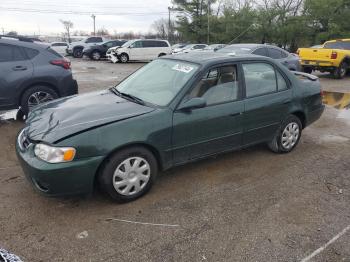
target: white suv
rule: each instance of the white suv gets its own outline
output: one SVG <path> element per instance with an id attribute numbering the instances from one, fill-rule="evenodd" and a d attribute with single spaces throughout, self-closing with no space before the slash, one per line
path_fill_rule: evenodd
<path id="1" fill-rule="evenodd" d="M 123 63 L 134 60 L 141 60 L 146 61 L 152 60 L 164 55 L 171 54 L 171 47 L 168 41 L 164 40 L 132 40 L 127 42 L 121 47 L 109 51 L 111 52 L 107 54 L 108 59 L 115 63 L 119 61 Z"/>

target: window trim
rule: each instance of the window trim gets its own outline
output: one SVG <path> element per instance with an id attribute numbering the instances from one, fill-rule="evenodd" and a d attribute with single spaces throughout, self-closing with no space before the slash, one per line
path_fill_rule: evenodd
<path id="1" fill-rule="evenodd" d="M 290 90 L 292 86 L 290 81 L 288 77 L 274 64 L 267 61 L 261 61 L 255 60 L 253 61 L 245 61 L 240 62 L 241 70 L 243 76 L 242 80 L 243 88 L 243 100 L 259 97 L 273 94 L 278 93 L 284 92 Z M 246 93 L 246 88 L 247 90 L 246 84 L 244 71 L 243 66 L 245 64 L 255 64 L 257 63 L 262 63 L 270 65 L 274 70 L 276 82 L 276 90 L 274 91 L 262 94 L 251 96 L 248 97 Z M 278 86 L 277 71 L 279 72 L 285 81 L 287 85 L 287 89 L 283 90 L 278 90 Z"/>
<path id="2" fill-rule="evenodd" d="M 186 91 L 180 100 L 180 101 L 176 106 L 174 111 L 178 111 L 178 107 L 183 103 L 187 101 L 186 98 L 188 94 L 192 91 L 203 78 L 204 76 L 208 74 L 210 70 L 217 68 L 228 66 L 236 66 L 238 80 L 242 78 L 242 74 L 240 66 L 240 62 L 225 62 L 227 63 L 222 63 L 210 66 L 206 68 L 200 73 L 191 85 Z M 218 103 L 207 105 L 204 108 L 220 105 L 229 103 L 242 101 L 244 100 L 243 91 L 243 83 L 242 81 L 238 81 L 238 90 L 237 99 Z M 203 108 L 196 108 L 192 110 L 198 110 L 203 109 Z"/>

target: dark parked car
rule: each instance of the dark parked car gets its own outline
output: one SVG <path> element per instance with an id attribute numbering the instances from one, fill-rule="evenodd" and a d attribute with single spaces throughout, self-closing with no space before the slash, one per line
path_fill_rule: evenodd
<path id="1" fill-rule="evenodd" d="M 34 43 L 12 39 L 0 38 L 0 110 L 5 110 L 21 108 L 23 113 L 28 113 L 29 109 L 41 103 L 61 97 L 72 95 L 77 93 L 77 82 L 73 79 L 70 67 L 70 62 L 54 51 L 50 47 Z"/>
<path id="2" fill-rule="evenodd" d="M 298 55 L 290 53 L 285 50 L 278 47 L 272 45 L 262 44 L 235 44 L 224 47 L 216 52 L 231 54 L 232 55 L 252 54 L 264 56 L 269 57 L 278 61 L 288 68 L 289 70 L 294 71 L 300 71 L 301 67 Z"/>
<path id="3" fill-rule="evenodd" d="M 260 56 L 229 56 L 213 52 L 202 56 L 197 53 L 162 57 L 146 65 L 115 87 L 110 89 L 57 100 L 38 107 L 31 112 L 24 128 L 18 136 L 16 146 L 17 154 L 26 175 L 37 190 L 48 195 L 62 195 L 91 192 L 96 181 L 113 199 L 125 201 L 136 199 L 147 192 L 151 187 L 159 171 L 199 159 L 259 143 L 267 143 L 273 152 L 286 153 L 292 151 L 298 143 L 303 129 L 318 119 L 324 110 L 318 78 L 311 75 L 297 72 L 293 73 L 271 59 Z"/>
<path id="4" fill-rule="evenodd" d="M 127 41 L 119 40 L 111 40 L 113 41 L 108 41 L 104 43 L 92 46 L 89 46 L 85 48 L 84 47 L 83 54 L 93 60 L 99 60 L 104 57 L 106 56 L 106 52 L 107 52 L 109 48 L 120 46 L 122 46 Z"/>

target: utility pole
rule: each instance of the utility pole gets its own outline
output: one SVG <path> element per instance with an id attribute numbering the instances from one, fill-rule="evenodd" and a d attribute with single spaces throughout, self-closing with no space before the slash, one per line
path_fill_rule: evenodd
<path id="1" fill-rule="evenodd" d="M 96 33 L 95 22 L 96 15 L 92 14 L 91 16 L 93 19 L 93 28 L 94 30 L 93 29 L 94 35 L 95 37 Z"/>
<path id="2" fill-rule="evenodd" d="M 207 15 L 207 43 L 209 46 L 210 42 L 210 0 L 208 0 L 207 6 L 208 4 Z"/>
<path id="3" fill-rule="evenodd" d="M 172 8 L 170 7 L 168 7 L 168 14 L 169 12 L 168 21 L 168 40 L 170 43 L 171 38 L 170 40 L 171 36 L 171 12 Z"/>

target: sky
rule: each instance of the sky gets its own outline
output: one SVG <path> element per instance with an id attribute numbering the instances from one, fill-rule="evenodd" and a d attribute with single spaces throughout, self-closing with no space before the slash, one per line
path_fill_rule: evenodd
<path id="1" fill-rule="evenodd" d="M 60 19 L 72 21 L 74 25 L 73 31 L 78 30 L 89 32 L 93 32 L 93 23 L 92 14 L 96 14 L 96 30 L 103 27 L 111 33 L 118 32 L 128 32 L 130 31 L 146 33 L 152 30 L 152 25 L 154 21 L 160 18 L 168 18 L 168 6 L 171 6 L 171 0 L 22 0 L 18 1 L 12 0 L 0 0 L 0 33 L 5 32 L 16 31 L 20 34 L 48 34 L 55 35 L 65 32 Z"/>

